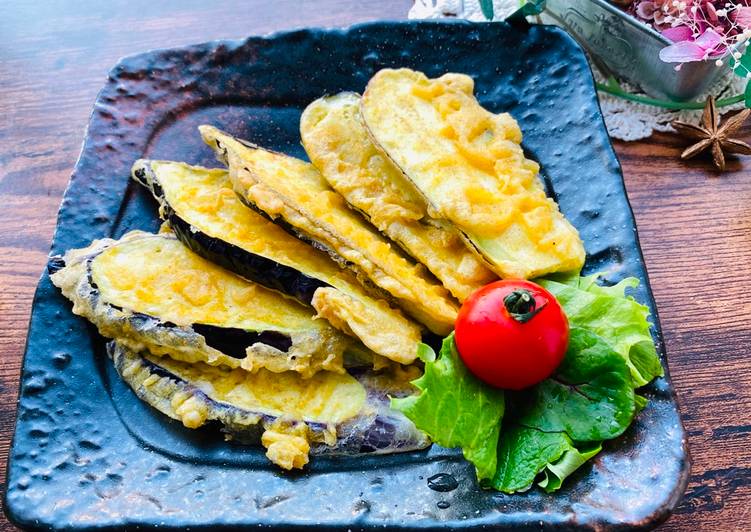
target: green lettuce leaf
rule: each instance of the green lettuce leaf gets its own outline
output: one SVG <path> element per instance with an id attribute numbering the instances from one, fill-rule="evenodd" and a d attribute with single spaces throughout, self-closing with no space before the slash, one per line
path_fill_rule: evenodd
<path id="1" fill-rule="evenodd" d="M 509 493 L 528 489 L 541 473 L 540 486 L 549 491 L 557 490 L 566 478 L 600 450 L 602 440 L 614 438 L 623 433 L 633 420 L 637 406 L 629 369 L 624 358 L 617 353 L 601 338 L 589 331 L 574 327 L 571 331 L 569 346 L 564 361 L 553 376 L 528 390 L 511 394 L 499 446 L 497 471 L 491 482 L 492 488 Z"/>
<path id="2" fill-rule="evenodd" d="M 498 468 L 490 484 L 495 489 L 509 494 L 520 491 L 525 491 L 531 487 L 538 476 L 543 477 L 537 484 L 548 492 L 558 490 L 565 479 L 602 449 L 599 443 L 589 445 L 586 449 L 581 451 L 575 447 L 572 441 L 565 433 L 559 432 L 548 433 L 539 430 L 518 425 L 512 425 L 504 428 L 498 452 Z"/>
<path id="3" fill-rule="evenodd" d="M 548 433 L 518 425 L 506 425 L 504 429 L 498 449 L 498 467 L 490 485 L 495 489 L 508 493 L 527 490 L 532 486 L 537 475 L 550 464 L 560 459 L 567 450 L 574 449 L 572 442 L 565 434 L 559 432 L 553 433 Z"/>
<path id="4" fill-rule="evenodd" d="M 624 359 L 601 338 L 588 330 L 574 327 L 571 331 L 568 349 L 564 359 L 552 377 L 527 390 L 513 394 L 513 414 L 510 407 L 509 420 L 524 426 L 547 432 L 566 432 L 572 440 L 580 442 L 600 441 L 617 437 L 630 425 L 635 414 L 636 404 L 629 370 Z"/>
<path id="5" fill-rule="evenodd" d="M 438 357 L 426 346 L 421 348 L 420 355 L 425 363 L 425 374 L 412 383 L 422 392 L 418 395 L 392 400 L 391 407 L 402 412 L 437 443 L 446 448 L 461 447 L 465 458 L 474 464 L 480 480 L 492 478 L 496 471 L 498 442 L 505 404 L 503 391 L 484 384 L 472 375 L 462 363 L 456 350 L 453 333 L 444 340 Z"/>
<path id="6" fill-rule="evenodd" d="M 584 328 L 593 332 L 600 336 L 617 352 L 626 359 L 630 369 L 634 386 L 637 388 L 645 385 L 655 378 L 664 374 L 650 331 L 649 309 L 624 293 L 626 289 L 637 287 L 639 282 L 636 278 L 626 278 L 614 286 L 606 287 L 596 284 L 597 275 L 584 277 L 560 276 L 534 280 L 551 292 L 558 300 L 562 306 L 571 326 Z"/>
<path id="7" fill-rule="evenodd" d="M 565 451 L 563 455 L 556 462 L 547 464 L 542 471 L 543 477 L 537 484 L 547 492 L 550 493 L 559 489 L 565 479 L 576 471 L 576 470 L 602 450 L 602 443 L 594 443 L 584 448 L 580 449 L 573 446 Z"/>

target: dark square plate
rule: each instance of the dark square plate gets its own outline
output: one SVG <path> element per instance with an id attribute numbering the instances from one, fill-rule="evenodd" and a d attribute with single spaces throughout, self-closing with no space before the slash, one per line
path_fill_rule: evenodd
<path id="1" fill-rule="evenodd" d="M 514 497 L 478 489 L 471 466 L 456 452 L 435 447 L 424 452 L 358 459 L 318 459 L 305 473 L 284 474 L 267 464 L 260 449 L 228 445 L 212 430 L 190 431 L 142 404 L 114 373 L 100 339 L 43 275 L 34 301 L 23 371 L 16 429 L 8 469 L 6 512 L 15 523 L 31 528 L 100 529 L 134 526 L 168 528 L 266 526 L 353 529 L 387 527 L 411 529 L 493 527 L 627 528 L 652 526 L 664 519 L 683 493 L 688 471 L 686 444 L 669 379 L 659 379 L 645 390 L 650 402 L 629 431 L 574 476 L 559 493 L 549 496 L 536 489 Z M 214 158 L 194 128 L 208 122 L 270 148 L 303 157 L 297 125 L 302 108 L 322 94 L 348 90 L 361 91 L 372 74 L 382 67 L 409 66 L 435 76 L 452 70 L 473 76 L 481 103 L 494 112 L 509 111 L 520 121 L 529 155 L 541 163 L 547 188 L 582 234 L 588 253 L 586 272 L 603 271 L 612 282 L 630 274 L 642 280 L 636 297 L 649 304 L 655 317 L 657 346 L 666 362 L 633 219 L 623 185 L 621 171 L 604 128 L 587 62 L 580 48 L 562 31 L 554 27 L 430 22 L 369 23 L 342 30 L 310 29 L 147 53 L 127 58 L 114 67 L 96 102 L 82 151 L 60 210 L 52 254 L 137 228 L 155 230 L 158 225 L 154 202 L 128 179 L 130 164 L 138 157 L 165 158 L 215 166 Z M 425 479 L 438 472 L 452 473 L 460 486 L 449 494 L 430 490 Z"/>

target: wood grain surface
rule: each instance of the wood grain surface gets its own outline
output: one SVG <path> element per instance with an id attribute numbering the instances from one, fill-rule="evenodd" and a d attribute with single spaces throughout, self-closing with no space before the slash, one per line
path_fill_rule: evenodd
<path id="1" fill-rule="evenodd" d="M 234 38 L 303 26 L 341 26 L 364 20 L 405 18 L 410 0 L 349 1 L 341 0 L 300 1 L 278 0 L 231 2 L 128 0 L 30 0 L 0 3 L 0 462 L 5 463 L 13 427 L 19 375 L 33 293 L 45 263 L 59 204 L 77 156 L 93 101 L 111 66 L 121 56 L 159 47 L 169 47 L 218 38 Z M 616 143 L 639 228 L 642 245 L 665 336 L 670 367 L 690 441 L 693 464 L 691 482 L 683 502 L 662 530 L 751 530 L 751 356 L 751 299 L 748 295 L 751 276 L 751 160 L 730 160 L 728 173 L 716 175 L 705 158 L 683 164 L 677 157 L 683 144 L 673 135 L 661 134 L 641 143 Z M 0 531 L 16 529 L 0 517 Z M 4 489 L 5 467 L 0 468 L 0 489 Z"/>

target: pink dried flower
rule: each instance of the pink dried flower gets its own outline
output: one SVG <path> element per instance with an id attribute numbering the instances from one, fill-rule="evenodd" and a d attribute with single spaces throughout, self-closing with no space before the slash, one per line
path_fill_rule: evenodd
<path id="1" fill-rule="evenodd" d="M 751 27 L 751 7 L 742 6 L 733 11 L 733 22 L 739 26 L 743 28 L 747 28 Z"/>
<path id="2" fill-rule="evenodd" d="M 656 29 L 661 29 L 665 26 L 670 26 L 670 24 L 680 13 L 678 5 L 674 5 L 673 0 L 641 0 L 633 3 L 632 8 L 632 13 L 638 18 L 653 25 Z"/>
<path id="3" fill-rule="evenodd" d="M 733 48 L 748 40 L 751 35 L 751 0 L 634 0 L 628 9 L 631 14 L 659 31 L 674 43 L 661 50 L 660 57 L 663 61 L 680 63 L 720 58 Z"/>
<path id="4" fill-rule="evenodd" d="M 670 45 L 660 50 L 659 56 L 662 61 L 682 63 L 696 61 L 701 61 L 718 55 L 718 47 L 723 43 L 723 37 L 710 28 L 702 33 L 699 37 L 694 40 L 683 40 Z M 664 34 L 671 30 L 666 30 Z"/>

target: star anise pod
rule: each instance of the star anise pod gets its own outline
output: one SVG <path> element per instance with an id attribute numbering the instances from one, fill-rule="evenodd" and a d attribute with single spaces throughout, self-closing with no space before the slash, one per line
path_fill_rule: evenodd
<path id="1" fill-rule="evenodd" d="M 714 97 L 710 96 L 705 106 L 701 122 L 699 126 L 679 121 L 673 121 L 672 126 L 681 134 L 691 139 L 695 139 L 699 141 L 683 151 L 680 159 L 689 159 L 710 148 L 715 167 L 721 171 L 725 170 L 725 157 L 724 152 L 740 154 L 751 155 L 751 146 L 745 142 L 731 137 L 743 124 L 751 114 L 751 109 L 745 109 L 729 118 L 724 124 L 720 125 L 720 117 L 717 111 Z"/>

